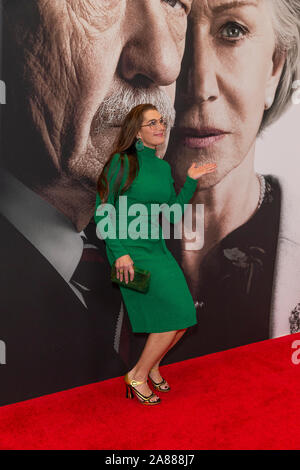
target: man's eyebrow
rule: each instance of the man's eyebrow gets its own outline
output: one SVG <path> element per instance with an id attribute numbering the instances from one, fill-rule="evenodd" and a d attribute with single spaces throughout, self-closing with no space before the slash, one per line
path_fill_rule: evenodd
<path id="1" fill-rule="evenodd" d="M 232 1 L 225 3 L 224 3 L 215 7 L 212 7 L 212 12 L 216 14 L 220 13 L 228 9 L 240 7 L 249 6 L 253 6 L 257 7 L 258 5 L 257 1 L 255 0 L 244 0 L 246 1 L 238 0 L 234 0 L 236 1 Z"/>

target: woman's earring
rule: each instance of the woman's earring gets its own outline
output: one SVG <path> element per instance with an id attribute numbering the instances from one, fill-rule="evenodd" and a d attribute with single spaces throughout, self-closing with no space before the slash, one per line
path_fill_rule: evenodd
<path id="1" fill-rule="evenodd" d="M 142 151 L 144 149 L 144 145 L 141 139 L 140 138 L 136 141 L 135 146 L 138 151 Z"/>
<path id="2" fill-rule="evenodd" d="M 273 99 L 272 97 L 268 97 L 265 102 L 265 110 L 269 109 L 272 105 L 273 103 Z"/>

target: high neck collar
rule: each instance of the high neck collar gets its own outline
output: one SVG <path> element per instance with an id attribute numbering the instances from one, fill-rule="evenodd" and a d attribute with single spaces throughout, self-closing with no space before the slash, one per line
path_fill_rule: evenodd
<path id="1" fill-rule="evenodd" d="M 151 148 L 144 145 L 144 146 L 143 150 L 137 152 L 144 155 L 155 156 L 156 156 L 156 149 Z"/>

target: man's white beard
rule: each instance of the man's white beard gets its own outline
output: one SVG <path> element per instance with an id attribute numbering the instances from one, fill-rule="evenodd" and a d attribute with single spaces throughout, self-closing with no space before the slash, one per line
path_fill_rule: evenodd
<path id="1" fill-rule="evenodd" d="M 120 90 L 103 100 L 95 116 L 94 121 L 93 131 L 96 136 L 102 128 L 114 126 L 115 127 L 121 126 L 123 121 L 132 108 L 140 104 L 150 103 L 154 105 L 166 120 L 168 124 L 168 127 L 172 127 L 175 120 L 175 110 L 170 98 L 165 92 L 158 88 L 152 89 L 143 89 L 127 87 L 123 85 Z"/>

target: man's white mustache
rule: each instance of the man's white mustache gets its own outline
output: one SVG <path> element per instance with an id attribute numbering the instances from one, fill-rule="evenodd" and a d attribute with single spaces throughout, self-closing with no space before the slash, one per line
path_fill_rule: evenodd
<path id="1" fill-rule="evenodd" d="M 165 92 L 158 88 L 149 90 L 145 89 L 135 89 L 123 86 L 119 91 L 104 99 L 97 112 L 94 119 L 94 132 L 97 134 L 102 129 L 106 127 L 119 127 L 130 110 L 137 105 L 149 103 L 154 105 L 165 119 L 170 127 L 173 126 L 175 119 L 175 110 L 170 98 Z"/>

